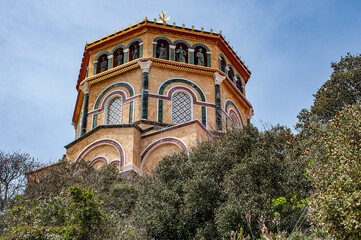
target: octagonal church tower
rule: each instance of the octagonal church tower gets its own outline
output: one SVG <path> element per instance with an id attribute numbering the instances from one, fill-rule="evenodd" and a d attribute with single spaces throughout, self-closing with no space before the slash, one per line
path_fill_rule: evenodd
<path id="1" fill-rule="evenodd" d="M 202 141 L 211 139 L 217 134 L 241 127 L 248 123 L 253 114 L 252 106 L 246 98 L 246 85 L 251 73 L 224 39 L 221 34 L 188 28 L 148 21 L 145 17 L 143 21 L 92 43 L 86 44 L 76 87 L 78 94 L 72 121 L 76 132 L 75 140 L 66 146 L 66 159 L 72 162 L 84 159 L 96 168 L 109 164 L 117 165 L 121 173 L 129 173 L 133 171 L 141 175 L 154 168 L 163 156 L 182 151 L 187 155 L 191 147 Z"/>

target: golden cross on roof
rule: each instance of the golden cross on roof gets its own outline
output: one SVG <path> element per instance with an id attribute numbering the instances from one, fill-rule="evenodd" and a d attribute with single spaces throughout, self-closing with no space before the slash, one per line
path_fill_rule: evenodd
<path id="1" fill-rule="evenodd" d="M 167 24 L 165 23 L 170 20 L 170 16 L 166 18 L 165 16 L 166 14 L 165 10 L 163 13 L 163 10 L 161 14 L 159 14 L 159 18 L 163 24 Z"/>

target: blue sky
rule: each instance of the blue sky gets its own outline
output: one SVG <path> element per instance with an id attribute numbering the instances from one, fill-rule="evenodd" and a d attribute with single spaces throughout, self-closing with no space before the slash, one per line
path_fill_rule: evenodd
<path id="1" fill-rule="evenodd" d="M 331 73 L 330 63 L 339 59 L 348 52 L 354 54 L 361 53 L 361 1 L 312 0 L 262 0 L 241 0 L 161 1 L 157 0 L 147 1 L 142 0 L 132 1 L 87 1 L 75 0 L 69 1 L 49 0 L 1 0 L 0 5 L 0 108 L 1 112 L 0 125 L 0 150 L 8 151 L 17 150 L 29 153 L 43 162 L 56 161 L 66 152 L 63 146 L 74 140 L 74 130 L 71 122 L 76 96 L 75 87 L 85 43 L 105 35 L 144 18 L 154 19 L 164 10 L 178 26 L 184 24 L 188 27 L 211 29 L 218 33 L 219 29 L 252 71 L 252 75 L 246 87 L 247 97 L 254 107 L 255 113 L 252 122 L 259 127 L 278 123 L 293 128 L 297 120 L 297 115 L 302 108 L 308 108 L 312 103 L 312 96 L 323 83 L 328 80 Z"/>

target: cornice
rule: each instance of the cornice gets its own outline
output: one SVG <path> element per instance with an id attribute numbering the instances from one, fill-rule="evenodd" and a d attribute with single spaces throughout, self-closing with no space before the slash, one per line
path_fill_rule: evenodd
<path id="1" fill-rule="evenodd" d="M 134 69 L 139 67 L 138 62 L 144 62 L 151 61 L 153 66 L 161 67 L 163 68 L 176 70 L 186 72 L 190 72 L 195 73 L 212 76 L 214 72 L 219 72 L 217 73 L 224 74 L 220 70 L 213 68 L 185 63 L 178 62 L 150 57 L 145 58 L 139 58 L 127 63 L 105 71 L 92 76 L 85 79 L 79 84 L 82 85 L 86 82 L 91 85 L 98 82 L 102 81 L 120 74 Z"/>

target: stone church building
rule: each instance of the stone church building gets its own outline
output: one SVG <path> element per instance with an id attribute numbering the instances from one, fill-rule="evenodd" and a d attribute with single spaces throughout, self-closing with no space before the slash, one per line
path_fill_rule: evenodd
<path id="1" fill-rule="evenodd" d="M 66 146 L 66 159 L 72 162 L 84 159 L 96 168 L 109 164 L 117 165 L 121 173 L 135 172 L 141 175 L 154 168 L 163 156 L 181 151 L 188 155 L 191 148 L 201 141 L 212 139 L 216 135 L 226 132 L 234 128 L 240 128 L 248 123 L 253 114 L 252 106 L 246 98 L 246 86 L 251 73 L 221 35 L 211 32 L 182 27 L 149 21 L 145 18 L 142 22 L 86 45 L 85 47 L 76 89 L 78 93 L 72 121 L 76 132 L 75 140 Z"/>

